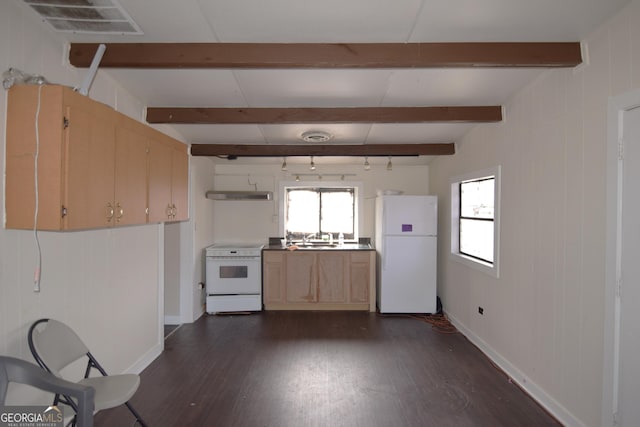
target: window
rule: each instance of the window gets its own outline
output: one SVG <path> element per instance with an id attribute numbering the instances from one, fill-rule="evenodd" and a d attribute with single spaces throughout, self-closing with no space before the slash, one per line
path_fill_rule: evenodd
<path id="1" fill-rule="evenodd" d="M 451 252 L 454 256 L 454 259 L 498 277 L 499 219 L 500 181 L 500 166 L 453 179 L 451 185 L 451 214 L 452 218 L 451 237 Z"/>
<path id="2" fill-rule="evenodd" d="M 358 240 L 358 226 L 361 214 L 359 207 L 361 203 L 361 184 L 353 182 L 331 182 L 311 181 L 309 182 L 282 182 L 280 186 L 282 202 L 280 206 L 281 229 L 285 236 L 289 236 L 295 240 L 301 240 L 305 237 L 316 240 L 328 239 L 330 233 L 336 240 L 341 231 L 346 240 Z"/>

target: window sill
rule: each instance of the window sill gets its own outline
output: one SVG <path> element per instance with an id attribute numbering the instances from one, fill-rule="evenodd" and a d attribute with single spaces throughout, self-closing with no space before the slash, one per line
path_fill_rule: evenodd
<path id="1" fill-rule="evenodd" d="M 499 272 L 497 264 L 491 264 L 457 253 L 450 253 L 453 260 L 471 268 L 482 272 L 490 276 L 495 278 L 499 278 Z"/>

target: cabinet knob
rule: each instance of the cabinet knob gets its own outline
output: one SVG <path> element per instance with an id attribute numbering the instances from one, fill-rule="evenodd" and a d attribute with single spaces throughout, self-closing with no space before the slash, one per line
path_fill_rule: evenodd
<path id="1" fill-rule="evenodd" d="M 111 203 L 109 201 L 106 206 L 106 211 L 105 209 L 107 223 L 108 222 L 111 222 L 112 218 L 113 219 L 115 211 Z"/>
<path id="2" fill-rule="evenodd" d="M 124 214 L 124 212 L 123 208 L 120 203 L 117 203 L 116 206 L 116 222 L 120 222 Z"/>

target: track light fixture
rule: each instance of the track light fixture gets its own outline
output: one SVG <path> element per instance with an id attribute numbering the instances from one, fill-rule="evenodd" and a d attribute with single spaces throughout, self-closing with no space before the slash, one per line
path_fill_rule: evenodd
<path id="1" fill-rule="evenodd" d="M 388 162 L 386 168 L 387 171 L 391 171 L 393 166 L 392 167 L 392 163 L 391 156 L 388 156 Z"/>
<path id="2" fill-rule="evenodd" d="M 369 171 L 371 168 L 371 166 L 368 160 L 368 157 L 365 157 L 364 168 L 365 171 Z"/>
<path id="3" fill-rule="evenodd" d="M 286 157 L 283 157 L 283 162 L 281 167 L 281 171 L 287 171 L 287 168 Z"/>
<path id="4" fill-rule="evenodd" d="M 310 170 L 314 171 L 316 168 L 313 158 L 313 156 L 311 156 L 310 159 Z"/>

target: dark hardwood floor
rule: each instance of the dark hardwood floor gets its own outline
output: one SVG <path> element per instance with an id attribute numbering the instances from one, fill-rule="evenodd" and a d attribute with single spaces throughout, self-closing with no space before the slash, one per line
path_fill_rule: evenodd
<path id="1" fill-rule="evenodd" d="M 132 402 L 150 426 L 454 426 L 555 426 L 559 424 L 489 362 L 484 355 L 460 334 L 446 334 L 438 332 L 425 322 L 409 318 L 383 317 L 361 312 L 265 312 L 250 315 L 204 316 L 194 323 L 183 325 L 166 340 L 164 353 L 141 374 L 141 385 Z M 129 426 L 134 420 L 125 407 L 99 412 L 95 418 L 95 426 Z"/>

